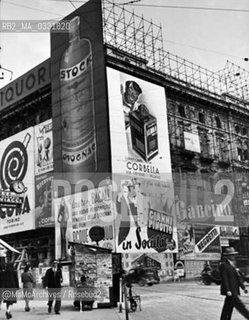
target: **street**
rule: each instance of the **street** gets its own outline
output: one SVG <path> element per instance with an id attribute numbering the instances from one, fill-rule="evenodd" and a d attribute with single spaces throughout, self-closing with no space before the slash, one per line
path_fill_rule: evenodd
<path id="1" fill-rule="evenodd" d="M 137 294 L 141 296 L 141 311 L 131 312 L 128 314 L 129 320 L 180 320 L 184 319 L 191 320 L 219 320 L 224 298 L 219 293 L 219 286 L 213 284 L 209 286 L 202 285 L 189 281 L 188 282 L 166 283 L 150 286 L 152 287 L 144 286 L 145 287 L 134 286 L 133 290 L 133 294 Z M 20 298 L 16 304 L 14 304 L 11 311 L 14 319 L 23 320 L 42 320 L 47 319 L 74 320 L 78 320 L 82 319 L 87 320 L 127 320 L 125 311 L 119 312 L 118 308 L 95 309 L 81 313 L 73 308 L 72 301 L 68 299 L 63 299 L 62 302 L 61 314 L 59 316 L 52 313 L 48 315 L 47 308 L 47 302 L 45 299 L 39 300 L 36 299 L 30 302 L 31 312 L 24 312 L 24 301 Z M 249 295 L 242 294 L 242 299 L 249 309 Z M 243 317 L 234 309 L 232 320 L 238 320 Z M 5 319 L 5 306 L 3 303 L 0 313 L 0 319 Z"/>
<path id="2" fill-rule="evenodd" d="M 133 292 L 141 296 L 141 303 L 142 311 L 138 311 L 129 313 L 129 320 L 149 320 L 153 319 L 158 320 L 180 320 L 184 319 L 193 320 L 212 320 L 219 319 L 224 297 L 219 294 L 220 287 L 214 284 L 207 286 L 198 284 L 194 282 L 180 282 L 176 283 L 167 283 L 151 286 L 153 287 L 134 287 Z M 249 309 L 249 295 L 245 295 L 242 291 L 241 295 L 243 300 Z M 242 316 L 234 309 L 232 320 L 237 320 L 242 319 Z M 123 319 L 125 319 L 125 314 L 123 314 Z"/>

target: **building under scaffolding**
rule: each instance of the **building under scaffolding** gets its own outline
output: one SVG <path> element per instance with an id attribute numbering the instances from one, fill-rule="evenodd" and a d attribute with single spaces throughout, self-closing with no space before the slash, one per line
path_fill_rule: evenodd
<path id="1" fill-rule="evenodd" d="M 162 27 L 157 25 L 134 13 L 127 10 L 124 5 L 115 4 L 114 1 L 105 0 L 103 3 L 103 17 L 104 43 L 134 57 L 139 58 L 138 65 L 141 66 L 141 60 L 145 62 L 148 69 L 165 76 L 165 78 L 172 78 L 176 81 L 187 86 L 191 86 L 206 93 L 213 94 L 232 99 L 247 106 L 249 97 L 249 72 L 246 70 L 228 61 L 223 69 L 216 72 L 213 72 L 185 59 L 164 50 L 162 31 Z"/>

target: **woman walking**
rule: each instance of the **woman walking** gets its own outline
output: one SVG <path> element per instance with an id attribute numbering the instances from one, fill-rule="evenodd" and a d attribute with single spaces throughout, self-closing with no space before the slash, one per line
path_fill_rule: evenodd
<path id="1" fill-rule="evenodd" d="M 12 315 L 10 311 L 11 307 L 12 304 L 17 302 L 17 291 L 19 288 L 18 277 L 17 273 L 14 269 L 12 264 L 11 263 L 7 263 L 5 271 L 3 273 L 3 290 L 2 288 L 3 294 L 3 302 L 6 303 L 6 312 L 5 314 L 7 319 L 13 318 L 12 317 Z"/>
<path id="2" fill-rule="evenodd" d="M 25 311 L 29 313 L 30 309 L 29 304 L 30 300 L 33 300 L 33 291 L 35 283 L 35 280 L 33 275 L 31 271 L 30 270 L 30 265 L 26 265 L 24 269 L 24 271 L 21 276 L 21 280 L 23 284 L 23 294 L 25 302 Z"/>

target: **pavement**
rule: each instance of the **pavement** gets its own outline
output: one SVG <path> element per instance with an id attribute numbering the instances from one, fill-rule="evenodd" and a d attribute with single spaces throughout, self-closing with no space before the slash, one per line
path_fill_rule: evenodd
<path id="1" fill-rule="evenodd" d="M 75 309 L 73 305 L 73 300 L 62 300 L 62 304 L 60 312 L 60 315 L 55 314 L 52 309 L 51 314 L 48 314 L 48 308 L 46 299 L 35 299 L 30 302 L 30 311 L 25 313 L 25 303 L 23 299 L 19 298 L 16 304 L 11 307 L 12 319 L 25 320 L 57 320 L 83 320 L 124 320 L 124 313 L 119 313 L 118 308 L 104 308 L 100 309 L 95 308 L 91 311 L 86 310 L 86 311 L 81 312 Z M 0 313 L 0 319 L 6 319 L 5 315 L 6 307 L 4 303 L 2 303 Z M 46 291 L 43 289 L 36 289 L 35 296 L 36 296 L 39 291 L 40 293 Z"/>

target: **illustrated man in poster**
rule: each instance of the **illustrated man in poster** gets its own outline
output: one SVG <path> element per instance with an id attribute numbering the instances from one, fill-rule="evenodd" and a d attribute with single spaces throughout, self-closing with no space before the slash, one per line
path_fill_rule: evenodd
<path id="1" fill-rule="evenodd" d="M 132 181 L 135 188 L 136 196 L 137 219 L 137 224 L 140 228 L 141 232 L 141 238 L 147 239 L 147 227 L 149 210 L 151 206 L 150 203 L 149 199 L 141 190 L 141 184 L 137 178 L 132 179 Z"/>
<path id="2" fill-rule="evenodd" d="M 57 221 L 59 224 L 60 222 L 60 229 L 61 247 L 61 259 L 66 259 L 67 257 L 67 239 L 66 237 L 68 220 L 69 218 L 69 213 L 68 208 L 65 202 L 65 198 L 61 198 L 61 201 L 58 214 Z"/>
<path id="3" fill-rule="evenodd" d="M 150 203 L 149 200 L 144 193 L 141 192 L 140 184 L 139 180 L 135 178 L 125 182 L 122 185 L 122 190 L 118 195 L 116 201 L 117 212 L 121 215 L 121 220 L 119 230 L 119 234 L 118 245 L 127 238 L 129 233 L 133 229 L 134 233 L 138 227 L 142 239 L 147 239 L 147 231 L 148 215 L 150 207 Z"/>
<path id="4" fill-rule="evenodd" d="M 123 108 L 125 120 L 125 127 L 126 131 L 127 129 L 130 125 L 129 114 L 130 112 L 136 110 L 138 106 L 137 103 L 139 97 L 142 92 L 142 90 L 138 84 L 134 81 L 126 81 L 125 84 L 125 89 L 121 84 L 121 91 L 123 102 Z"/>

